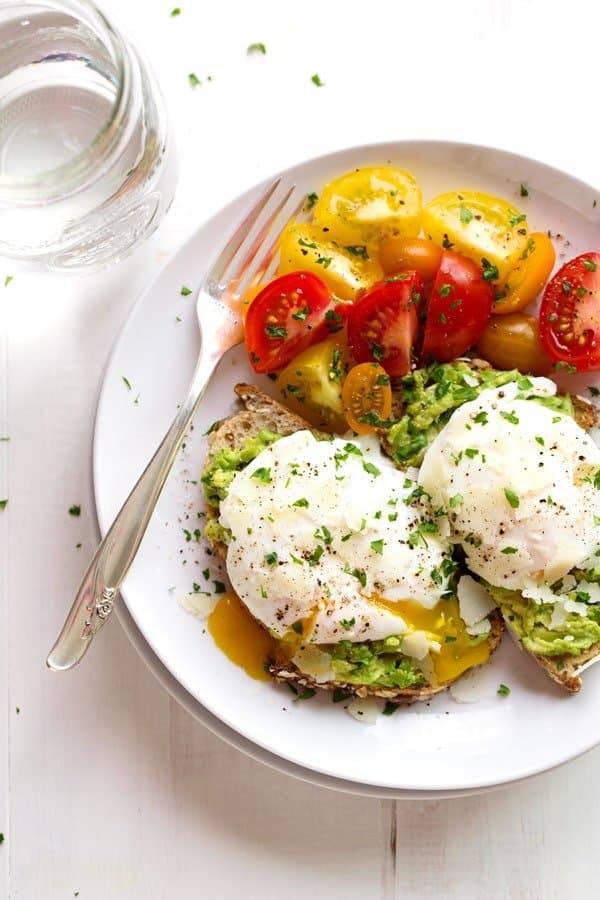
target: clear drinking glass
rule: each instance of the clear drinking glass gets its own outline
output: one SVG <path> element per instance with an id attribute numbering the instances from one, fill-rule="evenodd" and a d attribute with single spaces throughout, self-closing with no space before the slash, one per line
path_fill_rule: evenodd
<path id="1" fill-rule="evenodd" d="M 0 255 L 58 270 L 89 270 L 120 259 L 154 231 L 173 199 L 176 177 L 175 154 L 164 105 L 155 80 L 136 50 L 122 37 L 95 6 L 86 0 L 34 0 L 28 3 L 0 0 Z"/>

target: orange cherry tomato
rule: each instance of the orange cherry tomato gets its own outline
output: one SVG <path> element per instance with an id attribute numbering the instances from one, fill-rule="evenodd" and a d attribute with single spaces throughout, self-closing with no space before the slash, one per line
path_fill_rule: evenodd
<path id="1" fill-rule="evenodd" d="M 390 274 L 410 270 L 417 271 L 425 282 L 433 281 L 437 273 L 440 264 L 442 252 L 441 248 L 431 240 L 423 238 L 393 237 L 382 241 L 380 249 L 380 261 L 385 273 Z"/>
<path id="2" fill-rule="evenodd" d="M 392 395 L 389 376 L 380 364 L 367 362 L 353 367 L 344 381 L 342 389 L 342 402 L 348 425 L 358 434 L 371 434 L 375 432 L 378 422 L 389 418 L 392 406 Z"/>
<path id="3" fill-rule="evenodd" d="M 502 315 L 519 311 L 525 308 L 538 296 L 550 275 L 554 265 L 556 256 L 553 244 L 545 232 L 533 233 L 529 236 L 527 245 L 517 266 L 510 272 L 504 287 L 495 301 L 492 311 L 493 315 Z"/>
<path id="4" fill-rule="evenodd" d="M 552 371 L 552 362 L 545 352 L 540 339 L 538 321 L 535 317 L 522 313 L 513 313 L 490 319 L 477 344 L 477 354 L 497 368 L 503 370 L 518 369 L 522 374 L 545 375 Z"/>

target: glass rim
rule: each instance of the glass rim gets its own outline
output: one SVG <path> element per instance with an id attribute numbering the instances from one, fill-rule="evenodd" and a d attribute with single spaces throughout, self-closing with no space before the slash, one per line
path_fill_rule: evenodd
<path id="1" fill-rule="evenodd" d="M 24 6 L 61 10 L 71 14 L 80 21 L 94 28 L 98 37 L 110 52 L 115 62 L 118 82 L 116 94 L 106 120 L 91 141 L 69 160 L 59 165 L 32 175 L 17 177 L 0 174 L 0 202 L 18 202 L 31 203 L 41 199 L 49 201 L 56 197 L 62 197 L 78 188 L 87 179 L 91 172 L 108 153 L 126 115 L 130 100 L 131 74 L 125 41 L 93 0 L 12 0 L 8 0 L 4 8 Z"/>

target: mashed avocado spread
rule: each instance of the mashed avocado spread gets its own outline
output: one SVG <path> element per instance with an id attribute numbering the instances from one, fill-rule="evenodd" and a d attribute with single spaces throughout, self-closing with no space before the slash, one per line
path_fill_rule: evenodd
<path id="1" fill-rule="evenodd" d="M 585 616 L 570 611 L 560 624 L 552 624 L 554 604 L 538 603 L 524 597 L 517 591 L 512 591 L 486 584 L 489 593 L 498 603 L 505 618 L 516 634 L 526 650 L 536 655 L 553 656 L 576 656 L 600 641 L 600 604 L 587 603 L 581 591 L 573 591 L 568 594 L 570 599 L 586 603 Z M 575 569 L 573 573 L 575 578 L 584 579 L 590 582 L 600 583 L 600 567 L 584 572 Z"/>
<path id="2" fill-rule="evenodd" d="M 466 362 L 457 361 L 445 364 L 436 364 L 417 370 L 401 379 L 402 397 L 405 405 L 402 417 L 388 429 L 386 437 L 396 462 L 400 467 L 419 466 L 426 450 L 459 406 L 476 399 L 483 390 L 500 387 L 507 383 L 517 381 L 525 399 L 528 390 L 532 385 L 531 381 L 516 370 L 500 371 L 489 368 L 475 369 Z M 569 396 L 531 398 L 563 413 L 572 415 L 572 405 Z"/>
<path id="3" fill-rule="evenodd" d="M 338 680 L 353 684 L 376 685 L 383 687 L 393 687 L 402 689 L 423 685 L 427 682 L 422 672 L 415 668 L 410 660 L 401 654 L 402 637 L 391 636 L 384 640 L 359 643 L 355 643 L 345 640 L 341 641 L 337 644 L 321 648 L 331 654 L 332 658 L 331 666 Z"/>
<path id="4" fill-rule="evenodd" d="M 236 474 L 240 471 L 266 448 L 279 439 L 281 435 L 263 428 L 254 436 L 246 439 L 240 448 L 236 449 L 225 447 L 218 451 L 204 470 L 201 478 L 207 505 L 217 512 L 215 517 L 210 519 L 205 528 L 205 537 L 211 541 L 227 543 L 230 537 L 229 533 L 218 521 L 218 513 L 221 500 L 227 496 L 228 488 Z"/>

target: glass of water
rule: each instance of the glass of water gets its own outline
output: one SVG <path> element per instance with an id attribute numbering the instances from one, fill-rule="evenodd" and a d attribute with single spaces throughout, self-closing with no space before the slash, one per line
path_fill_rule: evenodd
<path id="1" fill-rule="evenodd" d="M 154 231 L 173 199 L 176 179 L 175 154 L 164 105 L 153 77 L 137 51 L 127 42 L 94 5 L 86 0 L 32 0 L 28 3 L 0 0 L 0 256 L 61 271 L 87 271 L 121 259 Z"/>

